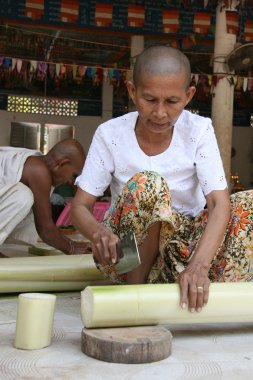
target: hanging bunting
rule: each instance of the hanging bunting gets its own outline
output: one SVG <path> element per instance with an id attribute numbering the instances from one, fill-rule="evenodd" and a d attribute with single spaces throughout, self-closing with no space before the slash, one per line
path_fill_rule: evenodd
<path id="1" fill-rule="evenodd" d="M 101 84 L 103 80 L 103 68 L 99 67 L 98 66 L 96 74 L 99 82 Z"/>
<path id="2" fill-rule="evenodd" d="M 36 70 L 37 68 L 37 66 L 38 62 L 33 60 L 31 61 L 30 62 L 30 71 L 32 72 Z"/>
<path id="3" fill-rule="evenodd" d="M 25 16 L 34 19 L 40 19 L 43 17 L 44 13 L 44 0 L 26 0 L 25 3 Z"/>
<path id="4" fill-rule="evenodd" d="M 9 66 L 13 71 L 15 67 L 16 69 L 15 73 L 23 76 L 31 82 L 35 74 L 37 79 L 43 81 L 48 74 L 55 82 L 68 79 L 69 78 L 73 78 L 77 84 L 84 84 L 86 78 L 91 79 L 94 85 L 100 85 L 109 80 L 113 86 L 119 86 L 127 81 L 132 80 L 132 69 L 122 69 L 114 67 L 99 67 L 95 66 L 89 67 L 81 65 L 71 64 L 64 64 L 42 61 L 30 61 L 13 58 L 0 57 L 0 65 Z M 231 86 L 235 86 L 235 91 L 251 91 L 253 88 L 253 77 L 242 77 L 229 74 L 230 75 L 223 75 L 199 74 L 191 73 L 192 85 L 201 87 L 205 94 L 214 94 L 219 81 L 224 78 L 228 80 Z"/>
<path id="5" fill-rule="evenodd" d="M 194 79 L 196 86 L 198 84 L 199 78 L 199 74 L 194 74 Z"/>
<path id="6" fill-rule="evenodd" d="M 101 27 L 106 27 L 111 26 L 112 22 L 112 16 L 113 6 L 112 4 L 96 3 L 95 16 L 95 22 L 96 26 Z"/>
<path id="7" fill-rule="evenodd" d="M 88 67 L 87 66 L 86 73 L 86 74 L 88 78 L 92 78 L 93 74 L 92 68 Z"/>
<path id="8" fill-rule="evenodd" d="M 226 19 L 227 33 L 237 35 L 238 33 L 239 28 L 238 17 L 238 12 L 234 11 L 226 10 Z"/>
<path id="9" fill-rule="evenodd" d="M 133 27 L 142 27 L 144 24 L 145 14 L 145 10 L 144 6 L 138 5 L 129 4 L 128 7 L 128 26 Z"/>
<path id="10" fill-rule="evenodd" d="M 179 11 L 177 10 L 163 10 L 163 32 L 166 33 L 171 33 L 175 34 L 178 32 L 179 26 Z"/>
<path id="11" fill-rule="evenodd" d="M 12 71 L 15 69 L 17 60 L 16 58 L 12 58 Z"/>
<path id="12" fill-rule="evenodd" d="M 17 63 L 16 64 L 18 73 L 20 73 L 22 68 L 22 60 L 21 59 L 17 59 Z"/>
<path id="13" fill-rule="evenodd" d="M 59 76 L 61 69 L 61 64 L 57 63 L 56 63 L 56 75 Z"/>
<path id="14" fill-rule="evenodd" d="M 75 80 L 77 76 L 77 66 L 75 63 L 72 67 L 73 80 L 74 79 Z"/>
<path id="15" fill-rule="evenodd" d="M 104 82 L 107 82 L 109 77 L 108 69 L 103 69 L 103 78 Z"/>
<path id="16" fill-rule="evenodd" d="M 82 65 L 81 64 L 78 68 L 78 72 L 79 76 L 83 77 L 85 74 L 87 67 Z"/>
<path id="17" fill-rule="evenodd" d="M 234 75 L 231 77 L 233 82 L 234 86 L 236 86 L 238 81 L 238 76 L 236 75 Z"/>
<path id="18" fill-rule="evenodd" d="M 110 81 L 112 81 L 112 80 L 114 73 L 114 69 L 109 69 L 109 71 L 108 72 Z"/>
<path id="19" fill-rule="evenodd" d="M 207 34 L 209 30 L 210 26 L 211 14 L 206 12 L 196 12 L 194 15 L 194 22 L 193 29 L 195 33 L 203 34 Z"/>
<path id="20" fill-rule="evenodd" d="M 7 69 L 9 69 L 11 65 L 11 59 L 9 58 L 5 58 L 5 65 Z"/>
<path id="21" fill-rule="evenodd" d="M 246 20 L 245 22 L 244 35 L 245 41 L 249 42 L 253 42 L 253 20 Z"/>
<path id="22" fill-rule="evenodd" d="M 249 78 L 245 77 L 243 79 L 243 91 L 246 92 L 248 87 L 248 79 Z"/>
<path id="23" fill-rule="evenodd" d="M 61 21 L 69 23 L 76 23 L 78 19 L 79 11 L 79 1 L 77 0 L 61 0 L 60 15 L 60 17 Z"/>
<path id="24" fill-rule="evenodd" d="M 239 76 L 237 78 L 237 83 L 235 87 L 235 90 L 241 90 L 241 89 L 243 85 L 243 78 Z"/>

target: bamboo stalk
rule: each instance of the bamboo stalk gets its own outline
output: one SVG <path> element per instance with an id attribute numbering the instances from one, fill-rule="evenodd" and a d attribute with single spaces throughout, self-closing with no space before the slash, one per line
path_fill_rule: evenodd
<path id="1" fill-rule="evenodd" d="M 77 255 L 70 256 L 66 255 L 50 256 L 7 258 L 1 259 L 0 272 L 0 292 L 3 293 L 27 291 L 70 290 L 83 290 L 86 285 L 93 283 L 105 283 L 105 279 L 101 272 L 96 267 L 91 254 Z"/>
<path id="2" fill-rule="evenodd" d="M 253 322 L 253 283 L 212 283 L 210 287 L 210 291 L 208 304 L 204 307 L 200 313 L 195 312 L 191 313 L 186 309 L 182 310 L 179 304 L 179 288 L 178 284 L 158 284 L 136 285 L 90 286 L 85 289 L 81 292 L 81 315 L 85 328 L 111 327 L 164 324 L 177 323 L 209 323 L 242 322 Z"/>
<path id="3" fill-rule="evenodd" d="M 8 280 L 10 281 L 0 281 L 0 293 L 6 293 L 41 292 L 53 292 L 76 291 L 82 291 L 86 287 L 92 284 L 99 285 L 106 284 L 106 281 L 92 281 L 84 282 L 86 281 L 81 282 L 71 281 L 73 282 L 67 281 L 25 281 L 24 280 L 18 281 L 14 281 Z"/>

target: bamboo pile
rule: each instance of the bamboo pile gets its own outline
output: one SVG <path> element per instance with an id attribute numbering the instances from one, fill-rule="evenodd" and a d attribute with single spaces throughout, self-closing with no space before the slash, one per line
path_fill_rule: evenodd
<path id="1" fill-rule="evenodd" d="M 105 283 L 105 279 L 101 272 L 96 267 L 93 260 L 92 254 L 86 254 L 84 255 L 63 255 L 49 256 L 27 257 L 3 258 L 0 263 L 0 293 L 12 293 L 46 291 L 71 291 L 82 290 L 88 285 L 99 283 Z"/>

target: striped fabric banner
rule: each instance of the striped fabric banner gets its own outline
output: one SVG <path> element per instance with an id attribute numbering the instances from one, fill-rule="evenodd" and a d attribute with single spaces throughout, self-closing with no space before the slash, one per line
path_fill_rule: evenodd
<path id="1" fill-rule="evenodd" d="M 26 0 L 25 3 L 25 16 L 34 19 L 41 19 L 44 14 L 44 0 Z"/>
<path id="2" fill-rule="evenodd" d="M 245 41 L 249 42 L 253 42 L 253 20 L 246 20 L 245 22 L 244 35 Z"/>
<path id="3" fill-rule="evenodd" d="M 62 22 L 72 23 L 76 23 L 78 19 L 79 13 L 79 1 L 77 0 L 61 0 L 60 14 L 60 18 Z"/>
<path id="4" fill-rule="evenodd" d="M 238 18 L 238 12 L 234 11 L 232 11 L 226 10 L 226 19 L 227 33 L 232 34 L 238 35 L 237 34 L 239 29 Z"/>
<path id="5" fill-rule="evenodd" d="M 179 11 L 175 10 L 163 10 L 163 32 L 166 33 L 177 33 L 177 32 L 179 28 Z"/>
<path id="6" fill-rule="evenodd" d="M 194 14 L 194 24 L 193 28 L 195 33 L 206 34 L 208 33 L 210 26 L 210 21 L 211 17 L 210 13 L 204 12 L 198 12 Z"/>
<path id="7" fill-rule="evenodd" d="M 144 6 L 138 5 L 134 5 L 130 4 L 132 5 L 128 5 L 128 26 L 135 27 L 142 27 L 144 23 L 145 15 L 145 10 Z"/>
<path id="8" fill-rule="evenodd" d="M 111 26 L 112 22 L 112 14 L 113 6 L 112 4 L 96 3 L 95 16 L 95 22 L 96 26 L 102 27 L 106 27 Z"/>

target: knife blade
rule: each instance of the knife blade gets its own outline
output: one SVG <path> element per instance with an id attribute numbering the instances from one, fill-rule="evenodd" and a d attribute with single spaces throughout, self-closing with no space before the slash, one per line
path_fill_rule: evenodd
<path id="1" fill-rule="evenodd" d="M 115 270 L 117 274 L 121 274 L 129 272 L 138 267 L 141 263 L 140 257 L 136 240 L 135 234 L 131 231 L 122 239 L 121 239 L 117 245 L 118 261 L 115 265 Z"/>

